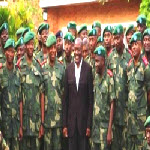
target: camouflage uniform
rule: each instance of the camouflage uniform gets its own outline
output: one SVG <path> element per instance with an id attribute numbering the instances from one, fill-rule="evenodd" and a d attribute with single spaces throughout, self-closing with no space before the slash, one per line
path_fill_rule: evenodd
<path id="1" fill-rule="evenodd" d="M 144 140 L 144 143 L 143 150 L 150 150 L 150 145 L 148 145 L 147 140 Z"/>
<path id="2" fill-rule="evenodd" d="M 72 55 L 71 57 L 71 61 L 70 62 L 66 60 L 66 57 L 63 58 L 61 62 L 63 62 L 64 67 L 65 65 L 65 70 L 69 64 L 74 61 L 74 57 Z"/>
<path id="3" fill-rule="evenodd" d="M 1 95 L 2 97 L 1 102 L 2 120 L 2 129 L 4 137 L 7 143 L 11 150 L 18 150 L 19 148 L 18 137 L 19 133 L 20 121 L 19 123 L 20 118 L 19 113 L 19 103 L 22 98 L 21 95 L 21 86 L 20 75 L 18 70 L 16 66 L 15 66 L 13 70 L 11 71 L 8 70 L 5 63 L 4 63 L 2 68 L 0 70 L 0 86 L 2 94 Z"/>
<path id="4" fill-rule="evenodd" d="M 23 58 L 22 56 L 20 63 L 18 63 L 18 66 L 20 70 L 21 78 L 22 89 L 23 101 L 23 135 L 24 135 L 22 143 L 22 149 L 27 150 L 27 149 L 30 150 L 32 149 L 37 150 L 39 149 L 39 142 L 38 140 L 39 130 L 41 123 L 41 114 L 40 99 L 40 95 L 42 91 L 42 81 L 41 68 L 38 62 L 34 56 L 32 62 L 30 65 L 28 64 L 26 58 L 26 54 Z"/>
<path id="5" fill-rule="evenodd" d="M 128 97 L 127 80 L 127 65 L 131 57 L 131 56 L 126 50 L 126 49 L 123 50 L 123 54 L 121 55 L 119 55 L 116 49 L 114 49 L 108 58 L 108 68 L 112 70 L 114 76 L 114 80 L 116 99 L 116 104 L 114 118 L 114 124 L 115 128 L 113 136 L 114 136 L 114 141 L 112 145 L 112 149 L 118 150 L 122 149 L 126 149 L 126 140 L 127 128 L 126 124 L 127 118 L 127 105 L 126 105 Z M 123 138 L 120 138 L 121 137 Z"/>
<path id="6" fill-rule="evenodd" d="M 55 64 L 52 68 L 49 64 L 49 60 L 45 63 L 42 69 L 43 69 L 44 90 L 45 98 L 45 118 L 44 125 L 45 129 L 44 140 L 44 144 L 45 150 L 61 150 L 62 132 L 62 96 L 64 87 L 63 82 L 64 84 L 64 72 L 65 70 L 63 65 L 56 60 L 55 63 Z"/>
<path id="7" fill-rule="evenodd" d="M 131 59 L 129 62 L 128 67 L 127 73 L 128 77 L 129 97 L 128 95 L 128 110 L 129 114 L 128 119 L 128 147 L 129 145 L 128 150 L 131 150 L 142 149 L 145 135 L 145 130 L 144 123 L 146 119 L 147 109 L 147 90 L 150 90 L 150 70 L 148 62 L 146 58 L 147 57 L 140 57 L 139 61 L 136 67 L 134 64 L 134 60 Z"/>
<path id="8" fill-rule="evenodd" d="M 44 55 L 42 49 L 40 51 L 35 54 L 36 59 L 41 63 L 45 61 L 46 59 L 47 61 L 48 55 L 47 53 L 47 57 L 44 57 Z"/>
<path id="9" fill-rule="evenodd" d="M 9 150 L 9 148 L 7 144 L 6 143 L 5 138 L 4 140 L 1 130 L 0 133 L 0 150 Z"/>

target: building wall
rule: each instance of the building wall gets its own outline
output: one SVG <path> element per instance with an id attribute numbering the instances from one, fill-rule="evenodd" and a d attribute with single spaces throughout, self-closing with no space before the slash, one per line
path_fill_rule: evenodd
<path id="1" fill-rule="evenodd" d="M 117 23 L 131 22 L 135 21 L 139 13 L 139 9 L 141 0 L 130 0 L 130 2 L 127 1 L 129 0 L 113 0 L 110 2 L 108 2 L 103 5 L 100 3 L 96 3 L 84 4 L 72 6 L 65 6 L 49 8 L 47 9 L 48 13 L 48 22 L 50 25 L 50 31 L 55 32 L 59 29 L 61 29 L 64 27 L 66 27 L 69 21 L 75 21 L 77 24 L 79 26 L 84 23 L 88 24 L 86 25 L 90 25 L 92 24 L 94 20 L 99 20 L 102 24 Z"/>

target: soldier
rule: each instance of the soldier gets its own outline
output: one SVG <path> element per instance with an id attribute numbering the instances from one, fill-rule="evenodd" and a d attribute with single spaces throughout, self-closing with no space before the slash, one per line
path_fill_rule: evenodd
<path id="1" fill-rule="evenodd" d="M 142 34 L 139 32 L 135 32 L 132 37 L 130 41 L 131 46 L 132 50 L 133 57 L 134 58 L 129 61 L 127 70 L 128 82 L 128 89 L 129 93 L 128 98 L 128 113 L 129 111 L 128 120 L 128 150 L 133 150 L 142 149 L 145 135 L 144 121 L 146 120 L 147 108 L 147 104 L 150 105 L 150 98 L 148 95 L 150 92 L 150 71 L 149 64 L 145 56 L 141 56 L 142 44 Z"/>
<path id="2" fill-rule="evenodd" d="M 41 50 L 36 54 L 36 57 L 40 63 L 42 63 L 47 60 L 48 57 L 46 45 L 46 41 L 49 33 L 49 24 L 45 23 L 43 23 L 39 26 L 38 31 L 41 38 L 42 46 Z"/>
<path id="3" fill-rule="evenodd" d="M 139 15 L 137 18 L 136 23 L 137 21 L 137 31 L 141 32 L 143 34 L 145 29 L 147 28 L 146 24 L 146 20 L 147 20 L 145 15 Z"/>
<path id="4" fill-rule="evenodd" d="M 79 31 L 78 32 L 78 36 L 83 40 L 85 38 L 87 38 L 87 26 L 88 25 L 85 24 L 81 25 Z"/>
<path id="5" fill-rule="evenodd" d="M 83 45 L 82 54 L 83 58 L 87 63 L 88 61 L 90 56 L 89 55 L 89 42 L 87 38 L 84 38 L 83 41 Z"/>
<path id="6" fill-rule="evenodd" d="M 56 38 L 57 42 L 56 45 L 57 53 L 57 57 L 59 61 L 62 61 L 64 56 L 63 43 L 63 33 L 60 29 L 56 34 Z"/>
<path id="7" fill-rule="evenodd" d="M 21 145 L 23 150 L 39 150 L 40 144 L 39 146 L 39 141 L 38 136 L 40 139 L 43 134 L 43 124 L 44 120 L 43 116 L 44 110 L 42 106 L 44 105 L 44 97 L 42 93 L 42 82 L 41 67 L 37 59 L 33 56 L 34 46 L 34 33 L 32 32 L 27 32 L 24 38 L 25 48 L 26 46 L 26 52 L 24 56 L 18 60 L 17 64 L 19 69 L 20 69 L 21 79 L 22 90 L 23 100 L 23 139 Z"/>
<path id="8" fill-rule="evenodd" d="M 127 128 L 126 123 L 127 107 L 126 105 L 128 97 L 127 80 L 127 64 L 129 61 L 131 57 L 131 56 L 126 50 L 123 41 L 123 26 L 121 25 L 117 25 L 119 26 L 116 26 L 113 32 L 114 37 L 115 49 L 113 50 L 108 58 L 108 68 L 113 72 L 114 78 L 115 87 L 116 99 L 115 113 L 114 118 L 114 122 L 115 130 L 113 135 L 114 139 L 114 141 L 112 145 L 112 149 L 118 150 L 125 149 L 126 143 L 126 132 Z"/>
<path id="9" fill-rule="evenodd" d="M 50 34 L 47 39 L 46 44 L 48 51 L 48 59 L 47 63 L 44 64 L 42 68 L 43 70 L 44 87 L 45 103 L 45 115 L 44 113 L 45 118 L 44 125 L 45 129 L 44 140 L 44 149 L 47 150 L 61 150 L 62 134 L 62 96 L 64 87 L 63 82 L 64 84 L 64 73 L 65 69 L 64 67 L 61 63 L 57 61 L 56 56 L 56 38 L 54 34 Z"/>
<path id="10" fill-rule="evenodd" d="M 95 28 L 97 32 L 97 36 L 101 36 L 101 23 L 98 21 L 94 21 L 92 27 L 92 29 Z"/>
<path id="11" fill-rule="evenodd" d="M 19 105 L 21 105 L 22 98 L 21 95 L 21 84 L 19 72 L 17 68 L 14 64 L 13 62 L 15 53 L 15 44 L 14 40 L 10 39 L 8 39 L 5 44 L 4 48 L 6 59 L 6 63 L 1 64 L 0 73 L 0 80 L 1 98 L 1 102 L 2 122 L 2 129 L 5 140 L 11 150 L 18 150 L 19 148 L 19 140 L 18 142 L 19 134 L 19 129 L 20 127 L 20 131 L 22 127 L 19 121 L 20 120 L 19 117 Z M 22 139 L 22 133 L 20 132 L 21 135 L 20 136 Z"/>
<path id="12" fill-rule="evenodd" d="M 0 133 L 0 150 L 9 150 L 9 148 L 7 144 L 6 143 L 5 138 L 4 140 L 1 130 Z"/>
<path id="13" fill-rule="evenodd" d="M 8 24 L 7 23 L 3 23 L 1 27 L 0 28 L 0 38 L 2 46 L 0 50 L 0 63 L 4 63 L 6 60 L 4 53 L 4 46 L 6 42 L 9 37 L 8 32 Z"/>
<path id="14" fill-rule="evenodd" d="M 69 22 L 67 26 L 68 32 L 71 32 L 74 37 L 76 38 L 77 34 L 76 23 L 74 21 L 70 21 L 72 22 Z"/>
<path id="15" fill-rule="evenodd" d="M 97 47 L 102 46 L 103 46 L 103 37 L 101 36 L 100 35 L 97 39 Z"/>
<path id="16" fill-rule="evenodd" d="M 16 32 L 17 40 L 20 38 L 25 29 L 24 27 L 20 27 Z"/>
<path id="17" fill-rule="evenodd" d="M 95 99 L 94 103 L 93 118 L 92 137 L 92 150 L 107 150 L 111 147 L 112 139 L 112 129 L 114 110 L 114 101 L 116 97 L 115 96 L 114 86 L 113 73 L 109 70 L 107 70 L 107 66 L 105 66 L 105 62 L 106 52 L 105 48 L 102 46 L 99 47 L 98 46 L 94 52 L 95 54 L 95 66 L 96 72 L 94 84 L 94 95 Z"/>

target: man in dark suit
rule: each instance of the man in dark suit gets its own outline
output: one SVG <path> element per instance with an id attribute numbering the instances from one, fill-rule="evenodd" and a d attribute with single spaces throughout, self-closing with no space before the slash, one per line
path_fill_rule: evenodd
<path id="1" fill-rule="evenodd" d="M 88 150 L 88 139 L 90 136 L 91 128 L 92 124 L 93 104 L 93 82 L 92 69 L 90 65 L 85 62 L 82 58 L 82 40 L 79 38 L 75 39 L 74 62 L 69 65 L 66 70 L 65 79 L 64 99 L 63 100 L 63 134 L 64 136 L 69 138 L 69 150 Z"/>

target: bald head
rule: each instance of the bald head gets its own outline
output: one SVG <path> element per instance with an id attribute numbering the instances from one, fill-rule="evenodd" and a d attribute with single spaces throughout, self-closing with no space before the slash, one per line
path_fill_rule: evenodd
<path id="1" fill-rule="evenodd" d="M 83 43 L 81 39 L 82 38 L 76 38 L 75 41 L 75 45 L 80 45 L 82 48 Z"/>

